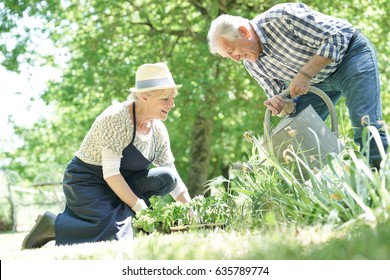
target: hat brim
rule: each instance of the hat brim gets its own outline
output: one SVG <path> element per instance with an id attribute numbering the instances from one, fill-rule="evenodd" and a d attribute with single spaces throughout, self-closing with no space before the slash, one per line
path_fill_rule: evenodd
<path id="1" fill-rule="evenodd" d="M 142 88 L 130 88 L 129 90 L 134 93 L 137 92 L 143 92 L 156 90 L 165 89 L 177 89 L 182 87 L 182 85 L 177 85 L 173 86 L 160 86 L 156 87 Z"/>

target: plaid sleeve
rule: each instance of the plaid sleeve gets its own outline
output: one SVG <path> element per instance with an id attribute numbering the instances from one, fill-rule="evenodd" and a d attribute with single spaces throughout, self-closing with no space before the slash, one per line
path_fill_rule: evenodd
<path id="1" fill-rule="evenodd" d="M 296 36 L 306 45 L 317 48 L 316 56 L 317 55 L 335 60 L 339 60 L 347 49 L 349 40 L 353 33 L 353 27 L 351 24 L 344 20 L 329 16 L 313 10 L 301 3 L 294 3 L 289 5 L 285 5 L 285 9 L 283 11 L 283 16 L 288 24 L 287 24 L 294 34 Z"/>
<path id="2" fill-rule="evenodd" d="M 245 61 L 244 64 L 249 74 L 256 80 L 259 85 L 264 91 L 268 97 L 269 98 L 273 98 L 271 97 L 277 94 L 278 94 L 283 90 L 287 88 L 285 82 L 279 80 L 271 79 L 268 78 L 261 74 L 260 75 L 260 71 L 256 70 L 254 66 L 249 63 Z"/>
<path id="3" fill-rule="evenodd" d="M 342 56 L 342 55 L 346 50 L 348 46 L 348 44 L 346 44 L 346 39 L 344 35 L 342 34 L 335 34 L 325 40 L 323 44 L 321 45 L 316 54 L 323 57 L 330 58 L 336 61 L 340 60 Z"/>

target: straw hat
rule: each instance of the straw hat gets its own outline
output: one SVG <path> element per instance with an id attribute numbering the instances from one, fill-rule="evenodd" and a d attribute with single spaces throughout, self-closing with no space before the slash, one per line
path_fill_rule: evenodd
<path id="1" fill-rule="evenodd" d="M 179 88 L 183 85 L 176 85 L 170 72 L 166 64 L 161 62 L 153 64 L 144 64 L 139 67 L 136 73 L 136 83 L 135 88 L 130 88 L 130 92 L 141 92 L 153 90 L 173 88 Z"/>

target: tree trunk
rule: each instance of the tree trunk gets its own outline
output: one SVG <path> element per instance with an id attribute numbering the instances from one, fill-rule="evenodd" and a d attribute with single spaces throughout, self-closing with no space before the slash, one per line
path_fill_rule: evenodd
<path id="1" fill-rule="evenodd" d="M 199 112 L 194 125 L 193 130 L 193 139 L 190 153 L 191 163 L 191 168 L 188 173 L 187 185 L 191 196 L 195 196 L 203 193 L 205 189 L 205 184 L 208 179 L 208 173 L 210 153 L 211 139 L 213 122 L 212 118 L 207 118 L 203 116 L 200 116 L 201 112 Z"/>

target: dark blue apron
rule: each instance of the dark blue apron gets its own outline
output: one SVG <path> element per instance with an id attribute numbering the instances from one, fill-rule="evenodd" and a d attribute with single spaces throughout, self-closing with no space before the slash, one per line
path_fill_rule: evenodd
<path id="1" fill-rule="evenodd" d="M 102 166 L 93 165 L 84 162 L 75 156 L 70 162 L 65 170 L 63 182 L 63 188 L 66 199 L 66 206 L 64 212 L 58 215 L 55 223 L 56 237 L 56 245 L 60 245 L 123 239 L 133 237 L 132 219 L 135 215 L 131 208 L 121 200 L 112 190 L 103 178 Z M 130 144 L 124 149 L 120 169 L 121 173 L 130 186 L 132 186 L 131 179 L 133 174 L 147 170 L 150 166 L 151 162 L 143 156 L 141 152 L 137 150 L 133 144 L 136 132 L 135 104 L 133 102 L 133 120 L 134 128 L 133 137 Z M 139 197 L 143 198 L 141 191 L 132 187 L 133 192 Z"/>

